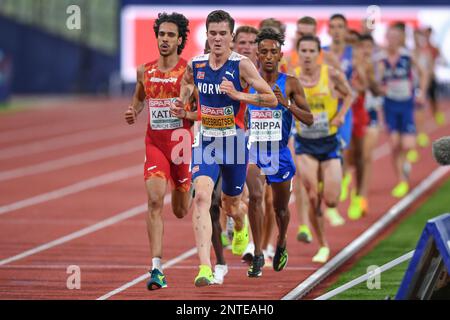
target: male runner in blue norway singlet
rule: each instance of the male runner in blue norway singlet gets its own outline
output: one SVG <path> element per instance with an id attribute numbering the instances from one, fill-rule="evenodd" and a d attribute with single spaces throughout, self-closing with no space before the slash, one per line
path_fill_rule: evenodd
<path id="1" fill-rule="evenodd" d="M 414 118 L 414 98 L 419 104 L 424 103 L 424 98 L 423 94 L 426 90 L 428 83 L 425 72 L 408 50 L 402 46 L 402 31 L 398 26 L 394 25 L 388 28 L 386 35 L 386 40 L 387 44 L 386 48 L 380 55 L 381 60 L 378 64 L 378 70 L 382 80 L 382 90 L 384 94 L 384 117 L 390 136 L 393 160 L 398 182 L 392 191 L 392 196 L 400 198 L 406 195 L 409 191 L 408 174 L 403 168 L 407 165 L 406 156 L 407 152 L 415 147 L 415 138 L 416 130 Z M 418 95 L 414 97 L 414 86 L 412 72 L 413 68 L 417 69 L 420 82 L 420 90 Z"/>
<path id="2" fill-rule="evenodd" d="M 250 132 L 250 156 L 247 183 L 249 190 L 249 216 L 255 247 L 252 263 L 247 273 L 248 277 L 258 277 L 262 275 L 262 269 L 265 261 L 262 252 L 262 233 L 264 217 L 262 208 L 264 184 L 265 181 L 272 186 L 273 202 L 279 232 L 277 240 L 277 247 L 273 262 L 274 271 L 282 271 L 287 263 L 288 257 L 286 246 L 287 229 L 290 217 L 288 206 L 291 192 L 291 182 L 296 170 L 290 150 L 287 146 L 293 121 L 293 115 L 307 125 L 313 124 L 313 116 L 309 109 L 299 80 L 292 76 L 278 72 L 278 66 L 282 56 L 281 47 L 284 43 L 284 36 L 271 28 L 263 28 L 259 33 L 256 39 L 258 46 L 257 54 L 262 76 L 273 89 L 278 99 L 278 104 L 276 108 L 261 107 L 249 104 L 247 109 L 248 113 Z M 250 88 L 250 93 L 255 92 L 254 88 Z"/>
<path id="3" fill-rule="evenodd" d="M 246 175 L 248 152 L 243 123 L 236 119 L 241 102 L 270 107 L 277 106 L 277 99 L 269 86 L 262 78 L 251 61 L 247 58 L 231 51 L 230 46 L 233 37 L 234 19 L 224 10 L 216 10 L 209 14 L 206 21 L 207 37 L 212 53 L 195 57 L 189 62 L 182 84 L 180 96 L 173 105 L 172 112 L 187 115 L 183 108 L 192 94 L 195 84 L 199 93 L 199 107 L 202 123 L 197 141 L 198 145 L 193 151 L 192 176 L 196 193 L 194 201 L 193 225 L 200 263 L 199 273 L 194 282 L 196 286 L 205 286 L 213 283 L 213 276 L 211 268 L 210 255 L 212 227 L 209 211 L 214 184 L 220 170 L 222 174 L 223 207 L 224 212 L 235 219 L 235 229 L 232 246 L 233 254 L 241 255 L 248 243 L 248 232 L 243 213 L 239 212 L 238 208 Z M 259 93 L 251 94 L 242 92 L 246 86 L 253 86 Z"/>

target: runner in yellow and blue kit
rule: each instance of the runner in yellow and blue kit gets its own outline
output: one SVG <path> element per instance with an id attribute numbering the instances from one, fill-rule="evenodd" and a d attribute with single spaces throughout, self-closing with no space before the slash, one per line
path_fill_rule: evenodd
<path id="1" fill-rule="evenodd" d="M 273 193 L 273 204 L 279 232 L 277 240 L 277 246 L 273 261 L 273 267 L 275 271 L 282 271 L 287 264 L 288 256 L 286 248 L 287 229 L 290 217 L 288 206 L 291 192 L 291 182 L 296 170 L 295 165 L 288 144 L 294 116 L 307 125 L 312 125 L 313 117 L 306 102 L 301 84 L 295 77 L 278 72 L 278 66 L 282 57 L 281 48 L 284 42 L 284 36 L 271 28 L 263 28 L 259 33 L 256 39 L 258 46 L 257 54 L 261 73 L 265 81 L 272 86 L 278 100 L 278 105 L 274 108 L 261 107 L 249 104 L 247 109 L 250 129 L 250 157 L 247 178 L 247 183 L 249 190 L 249 216 L 255 247 L 252 263 L 247 273 L 249 277 L 261 277 L 265 260 L 262 251 L 262 233 L 264 219 L 262 207 L 263 200 L 264 182 L 271 185 Z M 250 93 L 255 92 L 254 88 L 250 88 Z"/>
<path id="2" fill-rule="evenodd" d="M 352 46 L 347 44 L 346 40 L 348 33 L 348 25 L 347 20 L 344 15 L 337 13 L 339 14 L 334 14 L 330 17 L 328 27 L 328 32 L 332 39 L 331 45 L 323 47 L 324 52 L 327 52 L 335 58 L 339 62 L 341 71 L 345 74 L 347 81 L 351 80 L 353 73 L 353 50 Z M 342 181 L 340 201 L 345 201 L 348 196 L 348 191 L 352 175 L 348 172 L 349 152 L 349 148 L 351 143 L 353 124 L 353 111 L 351 107 L 346 114 L 343 125 L 338 128 L 338 136 L 341 146 L 341 150 L 343 154 L 342 160 L 343 168 L 343 177 Z M 344 224 L 345 220 L 341 216 L 336 208 L 327 208 L 325 214 L 333 226 L 338 226 Z M 339 104 L 338 108 L 340 109 L 343 105 Z"/>
<path id="3" fill-rule="evenodd" d="M 317 235 L 320 247 L 318 252 L 313 258 L 314 262 L 324 263 L 329 259 L 330 250 L 324 234 L 323 219 L 320 206 L 322 197 L 329 208 L 336 208 L 339 198 L 342 175 L 340 145 L 337 135 L 338 127 L 342 125 L 347 111 L 352 101 L 351 90 L 344 74 L 328 65 L 316 62 L 320 52 L 320 40 L 314 36 L 304 36 L 299 40 L 300 74 L 299 79 L 304 89 L 308 105 L 314 115 L 314 123 L 310 128 L 297 121 L 295 141 L 295 149 L 298 159 L 300 175 L 307 191 L 310 202 L 310 220 Z M 343 101 L 342 108 L 338 111 L 338 101 L 340 97 Z M 319 181 L 323 181 L 323 191 L 319 186 Z"/>
<path id="4" fill-rule="evenodd" d="M 247 156 L 245 133 L 245 127 L 236 119 L 241 107 L 241 102 L 270 107 L 277 106 L 277 99 L 269 86 L 261 77 L 253 64 L 249 59 L 230 50 L 235 20 L 224 10 L 216 10 L 209 14 L 206 21 L 207 37 L 211 50 L 210 54 L 198 56 L 189 61 L 182 83 L 180 96 L 175 102 L 172 108 L 173 113 L 183 112 L 182 108 L 192 94 L 196 85 L 199 95 L 199 108 L 201 120 L 201 129 L 197 138 L 198 146 L 194 147 L 192 169 L 195 192 L 193 218 L 193 226 L 200 263 L 199 273 L 194 282 L 196 286 L 204 286 L 212 284 L 214 280 L 211 268 L 210 254 L 212 229 L 209 211 L 214 184 L 219 172 L 222 172 L 223 209 L 226 214 L 233 217 L 235 225 L 232 247 L 233 253 L 239 255 L 245 250 L 249 239 L 243 212 L 238 211 L 246 176 Z M 244 88 L 250 85 L 257 90 L 257 94 L 243 93 Z"/>

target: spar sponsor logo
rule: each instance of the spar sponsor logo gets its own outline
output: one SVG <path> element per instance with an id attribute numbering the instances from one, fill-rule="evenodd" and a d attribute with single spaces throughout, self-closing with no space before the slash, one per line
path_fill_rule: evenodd
<path id="1" fill-rule="evenodd" d="M 270 119 L 274 118 L 277 119 L 281 118 L 281 111 L 277 110 L 271 111 L 273 110 L 253 110 L 251 115 L 252 119 Z"/>
<path id="2" fill-rule="evenodd" d="M 210 116 L 223 116 L 232 115 L 233 113 L 233 107 L 231 106 L 220 108 L 209 107 L 204 105 L 201 105 L 201 110 L 203 115 Z"/>
<path id="3" fill-rule="evenodd" d="M 150 99 L 148 103 L 149 103 L 149 107 L 161 108 L 166 107 L 170 107 L 172 102 L 172 99 Z"/>

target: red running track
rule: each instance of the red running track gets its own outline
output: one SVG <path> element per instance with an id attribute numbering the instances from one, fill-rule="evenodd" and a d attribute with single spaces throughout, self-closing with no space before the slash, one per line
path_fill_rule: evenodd
<path id="1" fill-rule="evenodd" d="M 194 239 L 191 223 L 191 215 L 182 220 L 176 219 L 170 211 L 170 204 L 165 206 L 164 262 L 179 257 L 175 263 L 165 269 L 169 285 L 167 289 L 151 292 L 146 290 L 145 281 L 131 282 L 148 272 L 150 260 L 144 216 L 146 199 L 142 175 L 144 148 L 145 116 L 141 118 L 136 126 L 128 126 L 121 115 L 129 100 L 115 100 L 86 99 L 78 101 L 70 100 L 51 105 L 0 116 L 0 299 L 96 299 L 102 297 L 113 299 L 280 299 L 321 266 L 310 261 L 319 246 L 314 242 L 309 245 L 299 243 L 295 240 L 297 218 L 292 204 L 288 241 L 289 263 L 285 270 L 278 273 L 269 268 L 264 269 L 264 275 L 258 279 L 246 278 L 247 266 L 226 250 L 226 256 L 230 270 L 223 285 L 204 288 L 194 288 L 193 280 L 197 273 L 198 260 L 194 250 Z M 347 221 L 344 226 L 336 228 L 325 225 L 334 256 L 365 230 L 396 202 L 389 194 L 395 182 L 385 135 L 380 138 L 369 199 L 371 214 L 357 222 Z M 416 186 L 437 167 L 428 148 L 420 150 L 421 161 L 412 168 L 412 185 Z M 75 264 L 81 269 L 81 288 L 73 291 L 67 288 L 67 267 Z M 450 134 L 450 127 L 437 128 L 429 121 L 427 129 L 433 139 Z M 446 118 L 450 119 L 449 103 L 445 103 Z M 349 203 L 342 203 L 340 209 L 343 214 Z"/>

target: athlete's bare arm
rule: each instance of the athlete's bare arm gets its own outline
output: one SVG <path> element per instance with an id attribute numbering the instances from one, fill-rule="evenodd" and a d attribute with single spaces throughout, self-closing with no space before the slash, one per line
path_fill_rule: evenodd
<path id="1" fill-rule="evenodd" d="M 372 93 L 374 96 L 378 96 L 383 95 L 383 93 L 376 79 L 375 74 L 375 68 L 373 63 L 365 61 L 364 63 L 367 77 L 368 84 L 368 88 Z"/>
<path id="2" fill-rule="evenodd" d="M 192 59 L 187 64 L 187 66 L 181 82 L 180 95 L 174 102 L 171 107 L 171 112 L 173 116 L 183 119 L 187 119 L 193 121 L 197 120 L 197 111 L 188 111 L 184 108 L 190 101 L 194 91 L 195 87 L 192 65 Z"/>
<path id="3" fill-rule="evenodd" d="M 274 92 L 280 104 L 289 109 L 296 119 L 309 126 L 313 124 L 313 116 L 307 103 L 304 92 L 299 80 L 295 76 L 288 75 L 286 82 L 286 94 L 287 98 L 284 97 L 279 87 L 276 85 Z"/>
<path id="4" fill-rule="evenodd" d="M 381 83 L 381 79 L 383 79 L 385 71 L 385 66 L 383 62 L 379 61 L 376 66 L 377 66 L 377 74 L 379 75 L 379 79 L 378 80 L 380 81 L 379 83 L 380 95 L 385 97 L 387 89 L 386 87 L 387 86 L 382 83 Z"/>
<path id="5" fill-rule="evenodd" d="M 323 62 L 328 65 L 338 70 L 341 70 L 341 66 L 339 61 L 337 57 L 332 53 L 331 52 L 323 51 Z"/>
<path id="6" fill-rule="evenodd" d="M 420 94 L 419 96 L 416 96 L 416 99 L 417 103 L 423 103 L 425 102 L 425 98 L 424 96 L 427 91 L 427 90 L 429 83 L 429 76 L 427 75 L 427 71 L 418 63 L 414 56 L 411 56 L 412 66 L 417 70 L 419 78 L 419 82 Z"/>
<path id="7" fill-rule="evenodd" d="M 244 82 L 255 89 L 259 93 L 252 94 L 241 92 L 236 90 L 232 82 L 224 78 L 220 86 L 220 90 L 226 93 L 230 98 L 250 104 L 258 106 L 269 107 L 276 107 L 278 103 L 277 99 L 267 83 L 260 75 L 253 63 L 247 58 L 243 58 L 240 63 L 239 66 L 240 75 Z"/>
<path id="8" fill-rule="evenodd" d="M 137 116 L 144 108 L 145 92 L 143 81 L 144 68 L 143 64 L 137 68 L 137 80 L 135 90 L 133 96 L 132 104 L 128 108 L 125 113 L 125 119 L 129 125 L 135 123 Z"/>
<path id="9" fill-rule="evenodd" d="M 344 118 L 351 105 L 353 102 L 353 97 L 352 93 L 351 88 L 346 78 L 345 74 L 338 70 L 331 67 L 329 67 L 329 76 L 331 81 L 331 85 L 333 86 L 338 95 L 343 101 L 341 110 L 337 112 L 333 119 L 331 120 L 331 124 L 337 126 L 341 126 L 344 122 Z"/>
<path id="10" fill-rule="evenodd" d="M 361 92 L 365 92 L 365 91 L 368 87 L 368 83 L 366 71 L 362 62 L 358 60 L 353 66 L 353 70 L 356 74 L 354 75 L 356 76 L 352 82 L 352 88 L 361 93 Z"/>

